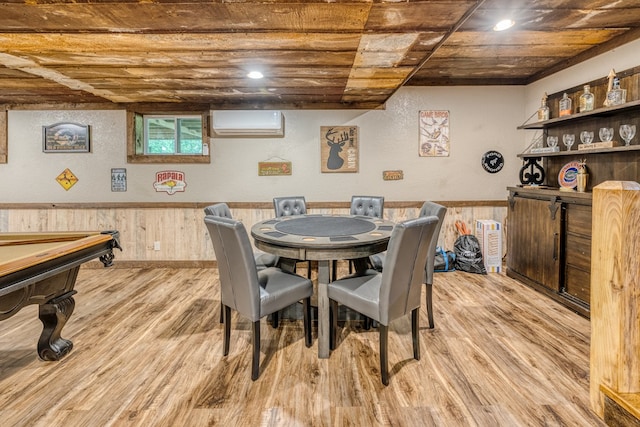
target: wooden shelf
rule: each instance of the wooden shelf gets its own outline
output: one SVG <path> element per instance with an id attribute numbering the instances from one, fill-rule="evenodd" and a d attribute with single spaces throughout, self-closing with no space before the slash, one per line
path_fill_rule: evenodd
<path id="1" fill-rule="evenodd" d="M 577 113 L 567 116 L 554 118 L 544 121 L 521 125 L 516 128 L 518 129 L 533 130 L 547 128 L 561 125 L 572 121 L 576 121 L 591 117 L 603 117 L 615 114 L 627 110 L 631 110 L 640 107 L 640 100 L 635 100 L 620 105 L 609 107 L 605 107 L 582 113 Z"/>
<path id="2" fill-rule="evenodd" d="M 542 199 L 548 199 L 551 197 L 557 197 L 559 201 L 578 202 L 582 204 L 591 204 L 592 196 L 591 192 L 563 191 L 556 187 L 517 186 L 507 187 L 507 189 L 513 196 L 518 195 L 526 195 L 531 198 Z"/>
<path id="3" fill-rule="evenodd" d="M 517 155 L 517 157 L 522 158 L 549 157 L 574 156 L 582 156 L 592 154 L 612 153 L 617 152 L 640 151 L 640 145 L 634 145 L 624 146 L 625 145 L 608 148 L 595 149 L 585 150 L 580 150 L 562 151 L 546 153 L 522 153 Z"/>

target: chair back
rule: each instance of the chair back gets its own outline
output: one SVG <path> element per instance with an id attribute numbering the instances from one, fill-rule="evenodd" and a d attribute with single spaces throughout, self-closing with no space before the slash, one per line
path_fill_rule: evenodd
<path id="1" fill-rule="evenodd" d="M 217 203 L 204 208 L 205 215 L 210 215 L 232 219 L 233 217 L 229 208 L 226 203 Z"/>
<path id="2" fill-rule="evenodd" d="M 279 217 L 297 215 L 301 215 L 306 214 L 306 202 L 304 196 L 293 196 L 289 197 L 277 197 L 273 198 L 274 207 L 275 211 L 275 216 Z"/>
<path id="3" fill-rule="evenodd" d="M 384 268 L 382 274 L 379 298 L 380 322 L 384 325 L 388 325 L 390 321 L 410 313 L 414 309 L 420 307 L 421 301 L 421 292 L 429 247 L 439 219 L 435 216 L 413 218 L 397 224 L 393 230 L 389 241 Z"/>
<path id="4" fill-rule="evenodd" d="M 436 249 L 439 236 L 443 221 L 446 214 L 447 208 L 434 202 L 426 201 L 421 208 L 419 215 L 420 217 L 427 216 L 437 216 L 439 220 L 432 238 L 427 257 L 427 264 L 425 270 L 425 283 L 429 284 L 433 284 L 434 265 Z"/>
<path id="5" fill-rule="evenodd" d="M 252 321 L 260 320 L 260 289 L 252 247 L 249 240 L 247 232 L 243 224 L 239 221 L 227 218 L 206 215 L 204 221 L 212 242 L 217 261 L 221 291 L 221 300 L 223 304 L 235 310 Z"/>
<path id="6" fill-rule="evenodd" d="M 351 215 L 359 215 L 371 217 L 381 218 L 383 217 L 384 197 L 372 196 L 352 196 L 350 211 Z"/>

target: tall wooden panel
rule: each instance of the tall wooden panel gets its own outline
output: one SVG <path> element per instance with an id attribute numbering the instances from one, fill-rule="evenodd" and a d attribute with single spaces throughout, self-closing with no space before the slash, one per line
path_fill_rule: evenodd
<path id="1" fill-rule="evenodd" d="M 617 393 L 640 393 L 640 226 L 640 184 L 628 181 L 608 181 L 594 187 L 593 196 L 592 258 L 591 277 L 591 346 L 590 369 L 590 396 L 592 408 L 604 418 L 604 399 L 600 389 L 601 384 Z"/>

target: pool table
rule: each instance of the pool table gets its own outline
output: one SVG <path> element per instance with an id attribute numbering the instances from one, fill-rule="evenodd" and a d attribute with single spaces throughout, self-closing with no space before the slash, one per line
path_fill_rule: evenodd
<path id="1" fill-rule="evenodd" d="M 59 360 L 70 352 L 73 346 L 72 342 L 61 337 L 61 331 L 74 309 L 75 303 L 73 296 L 76 292 L 74 288 L 79 269 L 82 264 L 96 258 L 100 259 L 105 267 L 112 265 L 114 257 L 113 248 L 120 248 L 118 231 L 98 232 L 4 233 L 0 233 L 0 321 L 11 317 L 24 307 L 31 304 L 39 304 L 39 317 L 43 325 L 43 330 L 38 342 L 38 354 L 41 359 L 49 361 Z"/>

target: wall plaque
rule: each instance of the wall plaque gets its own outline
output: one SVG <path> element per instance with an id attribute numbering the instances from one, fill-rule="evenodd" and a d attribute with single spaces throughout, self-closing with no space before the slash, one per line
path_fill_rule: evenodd
<path id="1" fill-rule="evenodd" d="M 358 172 L 359 145 L 358 140 L 358 126 L 321 126 L 321 172 L 325 173 Z"/>
<path id="2" fill-rule="evenodd" d="M 90 148 L 90 141 L 89 126 L 72 123 L 59 123 L 49 126 L 43 126 L 43 152 L 89 152 Z"/>
<path id="3" fill-rule="evenodd" d="M 388 181 L 402 180 L 403 178 L 403 171 L 401 170 L 386 170 L 388 171 L 383 171 L 383 180 Z"/>
<path id="4" fill-rule="evenodd" d="M 291 162 L 285 161 L 278 162 L 258 162 L 258 176 L 277 176 L 292 175 L 292 166 Z"/>

